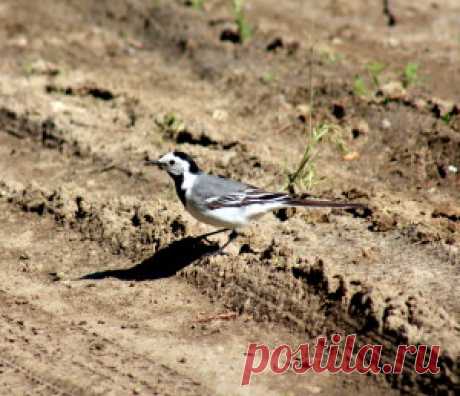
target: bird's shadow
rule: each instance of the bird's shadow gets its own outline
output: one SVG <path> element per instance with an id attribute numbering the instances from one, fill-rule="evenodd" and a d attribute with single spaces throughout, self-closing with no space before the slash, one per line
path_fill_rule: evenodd
<path id="1" fill-rule="evenodd" d="M 202 238 L 198 237 L 187 237 L 176 241 L 159 250 L 152 256 L 145 259 L 131 268 L 101 271 L 88 274 L 81 277 L 80 280 L 86 280 L 90 279 L 95 280 L 107 278 L 116 278 L 127 281 L 135 281 L 152 280 L 170 277 L 174 275 L 181 270 L 207 254 L 212 253 L 220 249 L 217 244 L 210 244 L 204 243 Z"/>

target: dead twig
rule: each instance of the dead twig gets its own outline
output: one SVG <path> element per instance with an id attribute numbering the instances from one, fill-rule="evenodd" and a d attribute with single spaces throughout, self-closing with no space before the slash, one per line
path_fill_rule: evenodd
<path id="1" fill-rule="evenodd" d="M 209 316 L 197 319 L 194 323 L 207 323 L 216 320 L 234 320 L 238 317 L 236 312 L 226 312 L 228 313 L 223 313 Z"/>

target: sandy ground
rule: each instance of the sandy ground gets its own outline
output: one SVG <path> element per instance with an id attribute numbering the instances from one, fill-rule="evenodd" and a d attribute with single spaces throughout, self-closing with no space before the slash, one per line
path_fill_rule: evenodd
<path id="1" fill-rule="evenodd" d="M 235 29 L 228 1 L 206 0 L 204 10 L 196 10 L 179 1 L 12 1 L 0 3 L 0 241 L 1 284 L 0 393 L 7 395 L 245 394 L 258 395 L 454 394 L 458 390 L 460 371 L 460 203 L 460 4 L 455 0 L 407 2 L 389 1 L 395 24 L 391 26 L 380 2 L 333 0 L 321 2 L 301 0 L 247 0 L 246 13 L 255 33 L 246 44 L 220 40 L 223 31 Z M 215 247 L 191 237 L 210 230 L 184 212 L 167 175 L 142 165 L 144 161 L 176 148 L 194 155 L 205 170 L 275 190 L 283 188 L 288 173 L 296 167 L 304 151 L 311 89 L 314 93 L 313 122 L 337 125 L 349 156 L 330 142 L 321 143 L 316 159 L 317 179 L 310 194 L 365 203 L 370 210 L 320 210 L 270 215 L 244 231 L 225 256 L 202 258 L 201 254 Z M 359 343 L 383 343 L 386 359 L 391 360 L 398 343 L 441 344 L 440 375 L 415 375 L 410 363 L 400 376 L 361 376 L 356 374 L 260 375 L 247 388 L 239 385 L 248 342 L 297 345 L 331 333 L 358 333 Z M 419 64 L 416 81 L 404 87 L 403 69 L 409 63 Z M 365 65 L 378 62 L 387 66 L 374 83 Z M 366 83 L 366 92 L 357 91 L 357 76 Z"/>

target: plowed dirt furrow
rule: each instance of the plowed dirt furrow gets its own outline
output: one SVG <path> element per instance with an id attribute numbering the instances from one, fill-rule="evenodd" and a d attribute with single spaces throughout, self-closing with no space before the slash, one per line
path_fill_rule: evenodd
<path id="1" fill-rule="evenodd" d="M 283 340 L 290 340 L 293 344 L 302 340 L 279 325 L 259 325 L 243 317 L 229 322 L 199 322 L 203 318 L 225 309 L 218 304 L 213 306 L 193 288 L 179 279 L 173 278 L 138 283 L 113 279 L 97 281 L 55 278 L 66 275 L 70 263 L 79 263 L 77 258 L 83 255 L 82 268 L 86 259 L 91 260 L 86 265 L 94 270 L 106 268 L 107 251 L 93 242 L 79 241 L 72 231 L 62 232 L 48 216 L 41 217 L 13 209 L 8 211 L 8 218 L 3 217 L 2 248 L 2 286 L 0 294 L 2 319 L 1 336 L 11 346 L 5 356 L 10 366 L 14 364 L 31 379 L 29 385 L 38 395 L 44 387 L 43 395 L 52 391 L 67 394 L 92 394 L 85 391 L 88 386 L 96 395 L 109 390 L 115 394 L 134 392 L 142 394 L 227 394 L 239 382 L 247 343 L 255 339 L 262 339 L 274 346 Z M 276 395 L 288 386 L 294 389 L 316 389 L 320 381 L 334 388 L 338 377 L 319 378 L 313 375 L 298 377 L 290 375 L 277 380 L 270 376 L 262 378 L 252 385 L 252 391 Z M 67 256 L 66 265 L 53 253 L 58 249 Z M 112 256 L 112 262 L 119 266 L 126 260 L 122 257 Z M 337 395 L 342 394 L 347 379 L 344 375 L 342 385 L 336 389 Z M 1 207 L 12 209 L 10 204 L 2 200 Z M 383 386 L 371 383 L 377 392 Z M 91 251 L 90 255 L 83 254 L 84 250 Z"/>
<path id="2" fill-rule="evenodd" d="M 183 376 L 169 367 L 140 354 L 133 353 L 107 337 L 86 329 L 82 326 L 71 322 L 62 321 L 59 317 L 42 310 L 38 304 L 21 304 L 18 296 L 2 292 L 0 296 L 2 306 L 5 308 L 20 304 L 14 318 L 2 313 L 3 324 L 1 330 L 2 336 L 12 344 L 7 356 L 14 356 L 16 365 L 19 360 L 24 371 L 31 370 L 31 378 L 38 377 L 37 382 L 47 384 L 47 379 L 55 386 L 60 393 L 85 394 L 85 387 L 75 391 L 81 378 L 87 378 L 87 385 L 91 389 L 97 389 L 96 393 L 116 390 L 119 395 L 138 391 L 147 394 L 166 394 L 176 387 L 185 394 L 207 394 L 208 392 L 196 382 Z M 53 378 L 66 378 L 67 386 L 58 384 Z M 55 367 L 52 373 L 47 370 L 51 364 Z M 21 291 L 21 285 L 17 284 L 17 292 Z M 41 378 L 37 373 L 42 372 Z"/>

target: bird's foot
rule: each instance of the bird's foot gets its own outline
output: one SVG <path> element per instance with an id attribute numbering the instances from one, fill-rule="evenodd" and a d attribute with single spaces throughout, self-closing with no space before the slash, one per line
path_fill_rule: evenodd
<path id="1" fill-rule="evenodd" d="M 238 235 L 236 231 L 232 230 L 226 243 L 218 249 L 207 253 L 205 253 L 205 257 L 207 257 L 221 255 L 229 256 L 229 254 L 224 251 L 225 248 L 235 239 L 236 239 Z"/>
<path id="2" fill-rule="evenodd" d="M 225 252 L 224 250 L 219 248 L 219 249 L 214 250 L 209 252 L 207 252 L 201 257 L 205 258 L 207 257 L 224 256 L 229 256 L 229 253 Z"/>
<path id="3" fill-rule="evenodd" d="M 214 235 L 225 232 L 230 231 L 227 229 L 222 229 L 215 231 L 211 232 L 201 235 L 194 237 L 195 240 L 204 240 L 212 245 L 214 242 L 208 239 L 208 237 Z"/>

